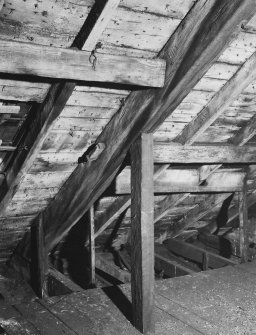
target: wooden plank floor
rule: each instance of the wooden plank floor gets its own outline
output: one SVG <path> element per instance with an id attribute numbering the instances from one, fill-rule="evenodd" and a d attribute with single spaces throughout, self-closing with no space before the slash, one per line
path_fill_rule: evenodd
<path id="1" fill-rule="evenodd" d="M 230 266 L 216 270 L 208 271 L 186 276 L 156 282 L 156 291 L 155 300 L 156 304 L 155 313 L 156 335 L 203 334 L 229 335 L 238 334 L 256 334 L 256 261 L 234 267 Z M 3 274 L 0 278 L 0 334 L 48 334 L 52 335 L 69 334 L 107 334 L 140 334 L 130 325 L 131 314 L 130 291 L 129 285 L 100 289 L 95 289 L 74 293 L 66 296 L 50 298 L 43 301 L 35 298 L 28 289 L 24 290 L 21 284 L 14 280 L 7 281 Z"/>

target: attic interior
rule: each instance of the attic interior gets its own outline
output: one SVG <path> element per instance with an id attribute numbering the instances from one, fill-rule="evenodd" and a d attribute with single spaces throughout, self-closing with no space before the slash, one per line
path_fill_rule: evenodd
<path id="1" fill-rule="evenodd" d="M 0 334 L 200 334 L 254 334 L 256 326 L 256 291 L 255 287 L 256 265 L 256 182 L 256 0 L 0 0 L 0 292 Z"/>

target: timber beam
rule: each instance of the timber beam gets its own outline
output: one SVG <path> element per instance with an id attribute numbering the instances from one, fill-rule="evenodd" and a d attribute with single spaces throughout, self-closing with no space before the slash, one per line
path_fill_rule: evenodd
<path id="1" fill-rule="evenodd" d="M 164 163 L 187 164 L 256 164 L 256 146 L 242 146 L 244 147 L 229 145 L 196 145 L 190 146 L 172 145 L 170 144 L 157 142 L 154 146 L 154 163 Z"/>
<path id="2" fill-rule="evenodd" d="M 206 250 L 193 245 L 189 243 L 173 239 L 169 239 L 165 241 L 164 242 L 164 246 L 165 245 L 167 249 L 175 254 L 194 261 L 201 263 L 202 264 L 202 266 L 205 261 L 206 258 L 207 260 L 207 267 L 215 269 L 218 268 L 229 265 L 236 265 L 237 263 L 231 260 L 210 252 Z"/>
<path id="3" fill-rule="evenodd" d="M 154 268 L 154 226 L 153 219 L 154 205 L 153 182 L 153 143 L 152 134 L 142 134 L 140 138 L 134 142 L 131 148 L 131 167 L 132 171 L 131 178 L 132 191 L 131 196 L 131 283 L 133 318 L 133 323 L 136 328 L 144 334 L 154 334 Z"/>
<path id="4" fill-rule="evenodd" d="M 72 49 L 67 49 L 50 47 L 27 43 L 12 41 L 0 40 L 0 72 L 17 75 L 29 75 L 47 78 L 61 79 L 91 82 L 107 82 L 140 86 L 162 87 L 164 83 L 165 71 L 165 61 L 160 59 L 146 59 L 97 53 L 92 57 L 91 52 Z"/>
<path id="5" fill-rule="evenodd" d="M 240 191 L 243 189 L 243 181 L 246 173 L 240 169 L 231 169 L 229 170 L 225 169 L 217 171 L 207 178 L 207 183 L 200 185 L 200 177 L 198 169 L 167 169 L 162 177 L 154 181 L 154 193 L 164 194 L 171 193 L 220 193 L 224 192 L 226 193 Z M 130 173 L 130 169 L 125 169 L 125 173 L 121 173 L 116 179 L 114 183 L 115 195 L 131 194 Z M 128 174 L 129 178 L 126 178 Z"/>

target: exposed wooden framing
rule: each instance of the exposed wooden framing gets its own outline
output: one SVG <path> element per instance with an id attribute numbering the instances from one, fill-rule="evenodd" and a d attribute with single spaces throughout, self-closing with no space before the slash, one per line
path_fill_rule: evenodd
<path id="1" fill-rule="evenodd" d="M 53 84 L 50 88 L 47 96 L 41 105 L 38 111 L 31 113 L 30 130 L 24 137 L 23 142 L 19 144 L 21 148 L 25 148 L 27 149 L 18 151 L 12 162 L 11 167 L 6 172 L 5 187 L 1 189 L 0 196 L 0 213 L 3 215 L 7 205 L 17 189 L 19 184 L 23 177 L 31 167 L 46 138 L 49 131 L 53 126 L 54 122 L 60 114 L 69 98 L 72 94 L 76 84 L 75 82 L 63 82 L 61 83 Z M 97 30 L 98 20 L 103 18 L 101 17 L 105 15 L 105 7 L 107 12 L 106 14 L 105 21 L 111 19 L 109 8 L 109 3 L 115 4 L 117 0 L 107 0 L 103 1 L 98 1 L 92 8 L 82 28 L 72 44 L 72 47 L 78 49 L 87 48 L 86 42 L 89 37 L 91 32 L 95 35 L 95 30 Z"/>
<path id="2" fill-rule="evenodd" d="M 95 241 L 94 228 L 95 224 L 94 215 L 94 206 L 92 206 L 89 211 L 88 213 L 89 223 L 89 236 L 90 254 L 90 277 L 91 285 L 95 285 Z"/>
<path id="3" fill-rule="evenodd" d="M 48 275 L 47 280 L 47 292 L 50 297 L 53 296 L 63 295 L 68 294 L 74 292 L 79 292 L 83 290 L 83 289 L 72 281 L 66 276 L 61 273 L 55 269 L 51 267 L 49 267 Z"/>
<path id="4" fill-rule="evenodd" d="M 254 15 L 256 3 L 252 0 L 218 1 L 199 0 L 192 9 L 167 43 L 160 56 L 167 59 L 167 74 L 164 88 L 159 90 L 150 90 L 131 94 L 122 110 L 113 117 L 95 143 L 105 143 L 105 149 L 95 161 L 77 167 L 46 210 L 46 242 L 49 249 L 59 241 L 68 229 L 80 219 L 92 204 L 107 187 L 113 179 L 116 170 L 120 165 L 132 141 L 144 130 L 155 130 L 160 123 L 174 110 L 210 67 L 219 56 L 221 52 L 236 35 L 242 22 L 245 22 Z M 72 198 L 72 203 L 68 200 Z"/>
<path id="5" fill-rule="evenodd" d="M 155 268 L 163 270 L 165 275 L 171 277 L 177 277 L 186 275 L 190 275 L 196 272 L 184 266 L 173 260 L 171 260 L 161 255 L 156 252 L 155 255 Z"/>
<path id="6" fill-rule="evenodd" d="M 181 134 L 176 137 L 174 141 L 179 143 L 188 145 L 193 144 L 206 129 L 221 115 L 234 99 L 238 97 L 238 96 L 256 77 L 256 53 L 254 53 L 244 64 L 237 72 L 224 86 L 220 91 L 216 93 L 210 101 L 202 110 L 184 129 Z"/>
<path id="7" fill-rule="evenodd" d="M 153 213 L 154 205 L 153 182 L 153 145 L 152 134 L 142 134 L 140 138 L 135 141 L 131 148 L 131 166 L 132 170 L 131 179 L 132 188 L 131 199 L 131 265 L 131 285 L 133 313 L 133 324 L 138 330 L 145 334 L 154 334 L 154 318 L 153 314 L 154 310 L 154 234 Z"/>
<path id="8" fill-rule="evenodd" d="M 206 184 L 200 185 L 199 180 L 195 174 L 191 180 L 182 179 L 182 172 L 179 179 L 172 178 L 172 171 L 175 177 L 176 174 L 175 171 L 169 170 L 167 171 L 166 178 L 164 178 L 160 181 L 156 180 L 154 183 L 154 193 L 212 193 L 231 192 L 240 191 L 243 187 L 243 180 L 246 173 L 240 169 L 234 170 L 230 169 L 216 172 L 209 177 Z M 129 180 L 123 179 L 117 177 L 115 183 L 115 190 L 116 194 L 130 194 L 131 190 L 131 186 Z M 191 170 L 196 172 L 198 170 Z"/>
<path id="9" fill-rule="evenodd" d="M 103 6 L 104 10 L 98 7 L 98 11 L 99 15 L 97 20 L 97 24 L 92 25 L 92 28 L 84 46 L 82 49 L 84 50 L 91 51 L 94 49 L 97 43 L 103 32 L 107 26 L 110 20 L 113 16 L 120 2 L 120 0 L 110 0 L 106 1 L 98 1 L 96 2 L 96 6 Z"/>
<path id="10" fill-rule="evenodd" d="M 249 140 L 255 136 L 256 132 L 256 115 L 254 115 L 245 126 L 238 131 L 233 138 L 230 139 L 230 143 L 234 144 L 232 145 L 237 145 L 241 146 L 248 142 Z"/>
<path id="11" fill-rule="evenodd" d="M 39 298 L 43 298 L 46 287 L 46 283 L 48 268 L 47 254 L 45 248 L 44 234 L 43 221 L 43 216 L 39 214 L 37 223 L 31 226 L 31 249 L 32 247 L 31 254 L 31 284 L 34 290 Z"/>
<path id="12" fill-rule="evenodd" d="M 246 179 L 245 177 L 243 191 L 238 193 L 239 207 L 239 240 L 240 252 L 241 262 L 247 262 L 248 260 L 249 237 L 248 234 L 248 219 L 247 198 L 247 194 Z"/>
<path id="13" fill-rule="evenodd" d="M 154 215 L 154 223 L 155 223 L 165 216 L 170 210 L 170 208 L 175 207 L 188 197 L 189 194 L 185 194 L 171 194 L 165 197 L 164 199 L 157 203 L 158 207 L 159 208 L 155 210 Z"/>
<path id="14" fill-rule="evenodd" d="M 228 145 L 206 145 L 188 146 L 170 145 L 166 144 L 156 143 L 154 146 L 154 163 L 170 163 L 193 164 L 217 164 L 221 163 L 234 164 L 256 164 L 256 146 L 243 146 L 243 147 Z"/>
<path id="15" fill-rule="evenodd" d="M 95 239 L 116 220 L 125 210 L 129 208 L 131 204 L 131 200 L 130 195 L 128 196 L 123 196 L 119 197 L 107 208 L 106 212 L 95 217 Z M 158 177 L 162 175 L 169 166 L 169 164 L 166 164 L 155 168 L 154 176 L 154 180 L 157 180 Z M 87 241 L 86 246 L 88 243 Z"/>
<path id="16" fill-rule="evenodd" d="M 214 253 L 212 253 L 206 250 L 185 242 L 174 239 L 169 239 L 164 242 L 164 244 L 168 250 L 178 255 L 197 262 L 202 263 L 203 266 L 205 256 L 203 255 L 207 254 L 208 262 L 208 266 L 213 269 L 222 267 L 228 265 L 234 265 L 237 263 L 229 259 L 225 258 Z"/>
<path id="17" fill-rule="evenodd" d="M 1 106 L 0 107 L 0 114 L 18 114 L 20 111 L 20 106 L 8 105 L 3 105 Z"/>
<path id="18" fill-rule="evenodd" d="M 81 81 L 102 82 L 111 82 L 125 84 L 155 87 L 162 87 L 164 83 L 165 69 L 165 61 L 158 59 L 155 60 L 139 58 L 120 56 L 97 53 L 96 61 L 92 64 L 90 60 L 91 53 L 87 51 L 82 51 L 71 49 L 66 49 L 56 48 L 27 43 L 16 42 L 14 41 L 0 40 L 0 72 L 13 74 L 28 75 L 61 79 Z M 12 58 L 7 56 L 12 54 Z"/>
<path id="19" fill-rule="evenodd" d="M 183 218 L 176 223 L 174 228 L 173 229 L 168 231 L 167 236 L 170 237 L 176 237 L 180 235 L 186 228 L 191 227 L 197 222 L 210 213 L 217 207 L 227 198 L 227 194 L 211 194 L 213 195 L 208 195 L 206 199 L 200 203 L 195 207 L 185 214 Z"/>
<path id="20" fill-rule="evenodd" d="M 11 152 L 16 150 L 17 148 L 14 146 L 10 146 L 0 145 L 0 152 L 3 151 L 7 151 Z"/>

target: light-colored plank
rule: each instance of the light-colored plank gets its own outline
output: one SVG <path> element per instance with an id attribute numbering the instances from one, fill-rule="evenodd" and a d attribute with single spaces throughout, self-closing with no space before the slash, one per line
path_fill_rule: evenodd
<path id="1" fill-rule="evenodd" d="M 34 76 L 87 81 L 98 82 L 112 82 L 155 87 L 160 87 L 164 85 L 165 62 L 162 60 L 150 60 L 124 57 L 102 54 L 97 54 L 94 59 L 95 63 L 92 63 L 91 52 L 66 49 L 60 49 L 37 45 L 29 43 L 24 43 L 2 40 L 0 50 L 0 58 L 1 60 L 0 71 L 5 73 L 29 75 L 33 74 Z"/>
<path id="2" fill-rule="evenodd" d="M 197 116 L 197 117 L 187 125 L 180 135 L 176 137 L 175 142 L 178 142 L 182 144 L 191 144 L 196 141 L 197 138 L 219 117 L 235 98 L 256 78 L 256 53 L 254 53 L 244 64 L 237 72 L 224 86 L 221 90 L 217 92 L 211 100 Z"/>
<path id="3" fill-rule="evenodd" d="M 208 145 L 186 146 L 155 143 L 154 148 L 154 163 L 166 163 L 195 164 L 208 164 L 227 163 L 232 164 L 236 163 L 251 164 L 255 164 L 256 160 L 256 146 L 250 146 L 238 147 L 230 145 Z"/>

